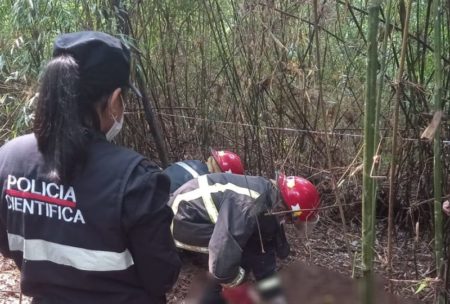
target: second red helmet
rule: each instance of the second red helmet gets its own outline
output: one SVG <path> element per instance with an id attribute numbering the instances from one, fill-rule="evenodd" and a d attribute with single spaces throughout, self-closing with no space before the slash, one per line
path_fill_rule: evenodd
<path id="1" fill-rule="evenodd" d="M 227 173 L 240 174 L 244 174 L 244 170 L 240 157 L 236 154 L 232 152 L 228 151 L 221 150 L 219 151 L 212 149 L 211 150 L 211 154 L 217 163 L 220 168 L 222 172 Z"/>
<path id="2" fill-rule="evenodd" d="M 277 183 L 285 204 L 288 208 L 294 211 L 293 216 L 302 221 L 312 221 L 316 219 L 317 209 L 319 206 L 319 194 L 315 186 L 311 182 L 304 178 L 297 176 L 287 176 L 283 174 L 278 175 Z"/>

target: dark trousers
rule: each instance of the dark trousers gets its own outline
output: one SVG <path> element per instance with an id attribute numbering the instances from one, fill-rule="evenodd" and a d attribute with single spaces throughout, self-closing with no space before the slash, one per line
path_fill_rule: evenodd
<path id="1" fill-rule="evenodd" d="M 253 248 L 249 251 L 248 249 L 243 251 L 241 266 L 246 272 L 247 274 L 252 272 L 254 277 L 256 281 L 262 280 L 275 274 L 276 270 L 276 255 L 275 248 L 271 246 L 267 246 L 267 248 L 264 248 L 266 252 L 262 252 L 260 248 Z"/>

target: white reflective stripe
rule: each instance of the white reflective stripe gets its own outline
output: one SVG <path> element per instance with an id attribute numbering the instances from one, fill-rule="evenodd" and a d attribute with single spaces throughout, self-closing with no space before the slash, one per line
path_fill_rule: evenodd
<path id="1" fill-rule="evenodd" d="M 246 188 L 237 186 L 237 185 L 230 183 L 225 184 L 215 183 L 217 184 L 210 185 L 208 186 L 210 194 L 211 193 L 224 192 L 227 190 L 232 191 L 239 194 L 248 196 L 254 199 L 258 198 L 260 195 L 260 193 L 256 191 Z"/>
<path id="2" fill-rule="evenodd" d="M 209 253 L 209 249 L 205 247 L 202 247 L 190 245 L 185 244 L 176 240 L 175 241 L 175 245 L 179 248 L 185 249 L 185 250 L 197 252 L 207 254 Z"/>
<path id="3" fill-rule="evenodd" d="M 198 178 L 199 188 L 201 191 L 202 198 L 206 209 L 211 220 L 214 225 L 217 221 L 218 217 L 218 211 L 212 199 L 207 178 L 207 175 L 203 175 Z"/>
<path id="4" fill-rule="evenodd" d="M 209 249 L 205 247 L 202 247 L 185 244 L 175 239 L 175 237 L 174 236 L 174 240 L 176 247 L 184 249 L 190 251 L 198 252 L 207 254 L 209 253 Z M 190 200 L 183 194 L 180 194 L 175 198 L 172 207 L 173 212 L 176 216 L 178 209 L 179 205 L 181 201 L 185 200 Z M 174 221 L 172 221 L 171 226 L 171 230 L 173 236 L 173 229 Z M 195 191 L 192 191 L 184 194 L 188 194 L 189 194 Z M 196 189 L 195 192 L 196 191 L 201 189 Z M 197 198 L 200 197 L 199 195 Z"/>
<path id="5" fill-rule="evenodd" d="M 212 185 L 207 185 L 209 193 L 224 192 L 228 190 L 239 194 L 248 196 L 254 199 L 258 198 L 261 195 L 258 192 L 247 188 L 237 186 L 237 185 L 229 183 L 225 184 L 216 183 Z M 191 191 L 179 194 L 177 196 L 174 200 L 173 206 L 176 201 L 183 201 L 181 200 L 188 201 L 194 200 L 202 197 L 203 188 L 198 188 Z M 175 209 L 172 207 L 174 214 L 176 214 Z"/>
<path id="6" fill-rule="evenodd" d="M 213 185 L 200 185 L 200 178 L 206 178 L 205 174 L 204 177 L 198 178 L 199 188 L 195 189 L 191 191 L 179 194 L 175 197 L 171 207 L 173 211 L 174 215 L 176 215 L 178 211 L 179 205 L 182 201 L 190 201 L 201 198 L 203 199 L 203 195 L 204 191 L 208 191 L 209 194 L 214 193 L 220 192 L 224 192 L 228 190 L 240 194 L 248 196 L 255 199 L 259 197 L 261 194 L 253 190 L 235 185 L 230 183 L 224 184 L 217 183 Z M 171 227 L 173 233 L 173 221 Z"/>
<path id="7" fill-rule="evenodd" d="M 93 250 L 65 245 L 55 243 L 39 239 L 25 239 L 19 235 L 8 233 L 8 240 L 10 251 L 22 251 L 24 259 L 32 261 L 47 261 L 62 265 L 70 266 L 80 270 L 89 271 L 118 271 L 125 270 L 134 264 L 133 259 L 129 251 L 120 252 L 116 252 Z"/>
<path id="8" fill-rule="evenodd" d="M 174 205 L 177 200 L 179 204 L 179 201 L 191 201 L 202 197 L 202 192 L 200 188 L 198 188 L 196 189 L 188 192 L 182 193 L 177 195 L 174 200 Z"/>
<path id="9" fill-rule="evenodd" d="M 207 193 L 209 197 L 212 201 L 211 194 L 211 193 L 224 192 L 228 190 L 239 194 L 248 196 L 254 199 L 258 198 L 261 194 L 259 192 L 230 183 L 224 184 L 217 183 L 212 185 L 208 185 L 206 177 L 208 176 L 204 175 L 198 178 L 199 188 L 195 189 L 191 191 L 179 194 L 175 197 L 171 207 L 174 214 L 176 217 L 178 210 L 179 206 L 182 201 L 190 201 L 201 198 L 204 202 L 208 213 L 211 218 L 211 215 L 206 203 L 205 202 L 204 193 Z M 207 253 L 207 248 L 193 246 L 182 243 L 175 240 L 177 247 L 192 251 L 202 252 Z M 214 202 L 212 202 L 214 210 L 216 214 L 217 213 L 217 209 L 214 204 Z M 174 221 L 172 221 L 171 228 L 172 234 L 173 236 L 173 229 Z M 217 215 L 216 220 L 212 222 L 214 223 L 217 221 Z M 189 247 L 193 248 L 195 249 L 189 249 Z M 202 178 L 204 180 L 201 182 Z M 206 181 L 206 185 L 204 184 Z"/>
<path id="10" fill-rule="evenodd" d="M 184 199 L 182 199 L 181 195 L 177 195 L 174 200 L 171 206 L 174 216 L 175 217 L 177 215 L 178 209 L 180 202 Z M 174 220 L 173 218 L 171 225 L 171 231 L 173 237 L 173 232 Z"/>
<path id="11" fill-rule="evenodd" d="M 183 162 L 176 162 L 178 163 L 174 163 L 179 166 L 180 166 L 190 173 L 194 178 L 197 178 L 199 176 L 198 172 L 195 171 L 192 167 L 187 164 Z"/>
<path id="12" fill-rule="evenodd" d="M 175 216 L 177 214 L 179 206 L 182 201 L 191 201 L 200 198 L 202 198 L 202 191 L 201 187 L 196 189 L 185 193 L 182 193 L 176 196 L 171 206 L 172 210 Z M 173 236 L 173 225 L 174 221 L 172 221 L 171 228 L 172 234 Z"/>

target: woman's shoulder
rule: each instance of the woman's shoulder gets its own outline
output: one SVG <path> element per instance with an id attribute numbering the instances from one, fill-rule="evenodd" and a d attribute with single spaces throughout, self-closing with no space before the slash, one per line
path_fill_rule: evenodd
<path id="1" fill-rule="evenodd" d="M 94 158 L 110 158 L 117 159 L 125 161 L 131 161 L 131 159 L 142 159 L 146 158 L 143 155 L 132 149 L 103 140 L 93 139 L 89 144 L 89 155 Z"/>

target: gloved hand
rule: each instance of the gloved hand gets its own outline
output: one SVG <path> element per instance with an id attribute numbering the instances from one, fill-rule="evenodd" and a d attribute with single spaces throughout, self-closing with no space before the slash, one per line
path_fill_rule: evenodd
<path id="1" fill-rule="evenodd" d="M 222 293 L 223 297 L 227 302 L 229 304 L 252 304 L 255 302 L 252 300 L 251 293 L 250 284 L 246 282 L 240 285 L 233 287 L 224 287 Z"/>

